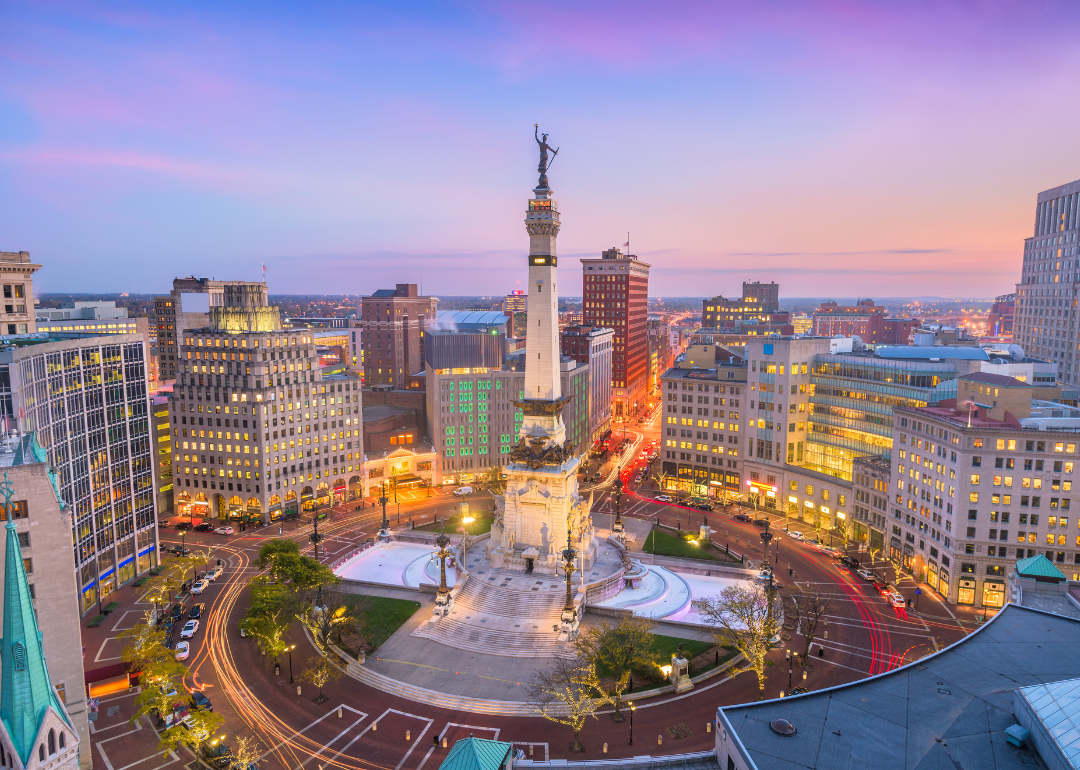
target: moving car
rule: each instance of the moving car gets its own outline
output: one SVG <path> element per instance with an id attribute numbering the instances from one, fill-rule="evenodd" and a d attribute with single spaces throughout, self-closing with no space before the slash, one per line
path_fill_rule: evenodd
<path id="1" fill-rule="evenodd" d="M 223 567 L 218 566 L 215 567 L 204 575 L 204 578 L 215 582 L 217 578 L 220 577 L 223 572 Z"/>
<path id="2" fill-rule="evenodd" d="M 755 519 L 751 522 L 756 526 L 764 528 L 768 523 L 769 525 L 768 519 L 764 518 Z"/>
<path id="3" fill-rule="evenodd" d="M 470 486 L 462 486 L 454 490 L 454 496 L 464 496 L 472 493 L 474 489 Z"/>
<path id="4" fill-rule="evenodd" d="M 883 597 L 893 592 L 892 587 L 886 582 L 880 579 L 874 579 L 873 585 Z"/>
<path id="5" fill-rule="evenodd" d="M 189 611 L 188 615 L 189 619 L 198 619 L 200 618 L 205 607 L 205 603 L 199 603 L 192 606 Z"/>
<path id="6" fill-rule="evenodd" d="M 198 595 L 202 593 L 209 586 L 209 581 L 204 580 L 200 580 L 191 586 L 190 591 L 191 595 Z"/>
<path id="7" fill-rule="evenodd" d="M 213 712 L 213 707 L 209 698 L 201 691 L 193 691 L 190 702 L 193 709 L 198 709 Z"/>
<path id="8" fill-rule="evenodd" d="M 873 573 L 866 569 L 859 569 L 855 571 L 859 577 L 868 582 L 872 583 L 876 580 L 876 576 Z"/>
<path id="9" fill-rule="evenodd" d="M 800 541 L 804 540 L 804 536 L 800 532 L 792 530 L 787 533 L 789 537 L 795 540 Z"/>
<path id="10" fill-rule="evenodd" d="M 750 516 L 744 513 L 738 513 L 733 516 L 734 519 L 740 521 L 749 523 L 751 520 Z"/>
<path id="11" fill-rule="evenodd" d="M 839 561 L 846 566 L 852 569 L 856 569 L 860 566 L 858 560 L 846 555 L 839 556 Z"/>
<path id="12" fill-rule="evenodd" d="M 190 644 L 186 641 L 181 641 L 177 643 L 175 650 L 175 657 L 177 661 L 185 660 L 189 657 L 190 649 Z"/>
<path id="13" fill-rule="evenodd" d="M 696 509 L 708 512 L 713 512 L 713 506 L 708 503 L 701 503 L 694 506 Z"/>
<path id="14" fill-rule="evenodd" d="M 178 530 L 188 530 L 192 529 L 192 523 L 189 521 L 180 521 L 174 526 Z"/>
<path id="15" fill-rule="evenodd" d="M 198 630 L 200 626 L 200 620 L 189 620 L 184 626 L 181 631 L 181 639 L 187 639 L 192 637 Z"/>
<path id="16" fill-rule="evenodd" d="M 906 607 L 906 601 L 903 596 L 898 593 L 889 593 L 886 598 L 893 607 L 898 609 Z"/>
<path id="17" fill-rule="evenodd" d="M 216 534 L 223 535 L 231 535 L 235 534 L 235 529 L 231 526 L 221 526 L 223 527 L 218 527 L 215 531 Z"/>
<path id="18" fill-rule="evenodd" d="M 670 496 L 664 495 L 659 495 L 654 498 L 656 502 L 666 503 L 670 503 L 672 500 Z"/>
<path id="19" fill-rule="evenodd" d="M 206 532 L 213 531 L 214 527 L 212 523 L 207 522 L 203 522 L 194 526 L 194 531 L 201 532 Z"/>

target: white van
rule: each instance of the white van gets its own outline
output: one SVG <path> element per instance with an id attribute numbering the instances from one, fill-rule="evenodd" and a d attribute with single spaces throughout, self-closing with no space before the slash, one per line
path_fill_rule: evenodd
<path id="1" fill-rule="evenodd" d="M 470 486 L 463 486 L 454 490 L 454 494 L 457 496 L 462 496 L 470 494 L 473 492 L 473 488 Z"/>

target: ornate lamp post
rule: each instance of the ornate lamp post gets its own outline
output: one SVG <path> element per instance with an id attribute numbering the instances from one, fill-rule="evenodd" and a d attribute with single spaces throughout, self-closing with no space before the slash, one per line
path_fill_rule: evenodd
<path id="1" fill-rule="evenodd" d="M 450 607 L 450 590 L 447 585 L 446 574 L 446 560 L 452 553 L 449 547 L 451 541 L 444 528 L 434 540 L 439 549 L 435 554 L 440 561 L 440 583 L 437 593 L 435 614 L 441 616 L 449 613 Z"/>
<path id="2" fill-rule="evenodd" d="M 389 501 L 386 495 L 385 482 L 380 485 L 380 497 L 378 501 L 382 508 L 382 520 L 379 535 L 381 539 L 389 539 L 389 523 L 386 511 L 386 506 Z"/>
<path id="3" fill-rule="evenodd" d="M 566 600 L 562 614 L 563 631 L 570 633 L 576 628 L 577 622 L 576 612 L 574 606 L 571 586 L 573 573 L 578 570 L 573 564 L 578 552 L 572 547 L 572 533 L 568 526 L 567 539 L 567 547 L 563 550 L 561 555 L 565 562 L 564 569 L 566 577 Z"/>
<path id="4" fill-rule="evenodd" d="M 624 525 L 621 516 L 621 495 L 623 484 L 621 474 L 621 465 L 618 469 L 616 478 L 614 484 L 615 488 L 616 508 L 616 515 L 613 526 L 613 532 L 617 537 L 621 537 L 624 532 Z"/>
<path id="5" fill-rule="evenodd" d="M 310 541 L 314 547 L 316 561 L 320 560 L 318 552 L 319 544 L 324 537 L 318 531 L 318 520 L 317 509 L 316 511 L 316 515 L 313 519 L 313 532 L 309 537 Z"/>

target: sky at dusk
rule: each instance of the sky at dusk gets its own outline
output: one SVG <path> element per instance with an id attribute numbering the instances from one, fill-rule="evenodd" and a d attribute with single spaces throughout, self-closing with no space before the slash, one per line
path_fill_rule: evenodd
<path id="1" fill-rule="evenodd" d="M 34 277 L 37 292 L 165 292 L 176 275 L 258 280 L 262 262 L 273 293 L 366 293 L 401 282 L 423 282 L 426 294 L 502 294 L 526 278 L 525 202 L 536 182 L 535 122 L 561 150 L 549 176 L 564 221 L 559 239 L 562 295 L 581 294 L 579 258 L 625 242 L 652 267 L 652 296 L 738 295 L 741 279 L 780 281 L 782 296 L 990 296 L 1013 291 L 1039 191 L 1080 178 L 1080 4 L 1063 2 L 748 3 L 622 2 L 378 3 L 0 3 L 0 251 L 26 250 L 45 267 Z"/>

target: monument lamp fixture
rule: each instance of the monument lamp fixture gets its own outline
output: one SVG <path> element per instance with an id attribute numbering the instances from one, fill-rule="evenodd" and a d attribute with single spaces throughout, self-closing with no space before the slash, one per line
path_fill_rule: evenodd
<path id="1" fill-rule="evenodd" d="M 564 568 L 566 575 L 566 599 L 565 610 L 573 611 L 573 602 L 571 592 L 571 585 L 572 575 L 576 570 L 574 563 L 577 553 L 572 544 L 572 533 L 568 526 L 567 539 L 567 546 L 561 554 L 566 563 Z"/>
<path id="2" fill-rule="evenodd" d="M 383 512 L 381 527 L 382 532 L 387 532 L 389 528 L 389 524 L 386 512 L 386 508 L 388 501 L 385 488 L 385 481 L 380 486 L 380 497 L 378 501 L 382 508 L 382 514 Z"/>
<path id="3" fill-rule="evenodd" d="M 436 554 L 440 561 L 440 584 L 438 592 L 441 596 L 445 596 L 449 591 L 446 581 L 446 559 L 450 554 L 448 547 L 450 544 L 450 539 L 445 533 L 443 529 L 435 539 L 435 543 L 439 549 Z"/>
<path id="4" fill-rule="evenodd" d="M 636 709 L 635 705 L 632 701 L 628 703 L 630 714 L 630 745 L 633 745 L 633 716 Z"/>

